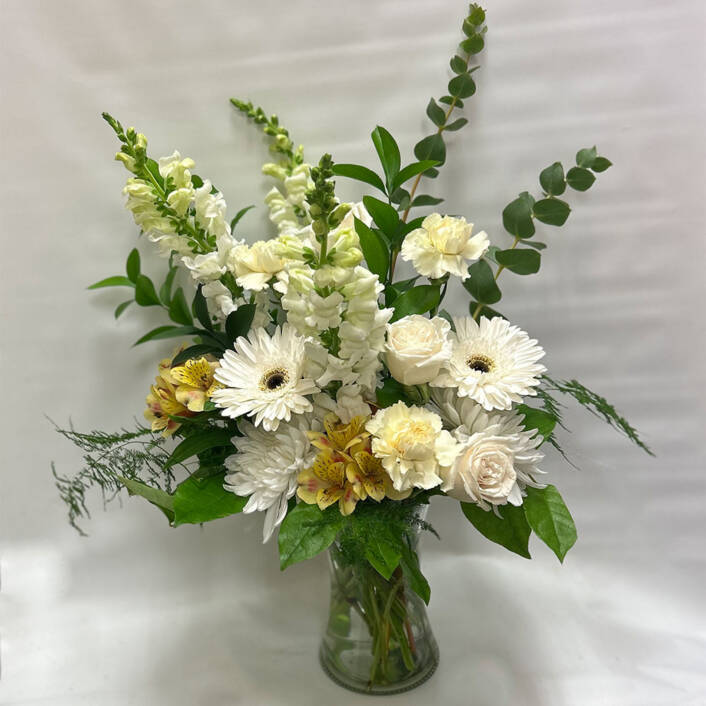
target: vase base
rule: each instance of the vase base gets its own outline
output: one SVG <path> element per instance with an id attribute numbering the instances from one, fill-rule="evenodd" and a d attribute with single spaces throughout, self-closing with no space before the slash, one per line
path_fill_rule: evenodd
<path id="1" fill-rule="evenodd" d="M 322 669 L 331 680 L 340 686 L 357 693 L 372 695 L 392 695 L 407 692 L 418 687 L 430 679 L 437 669 L 439 662 L 439 653 L 435 644 L 432 659 L 425 663 L 420 670 L 410 675 L 401 681 L 387 684 L 366 684 L 353 679 L 335 669 L 326 658 L 322 648 L 319 652 L 319 659 Z"/>

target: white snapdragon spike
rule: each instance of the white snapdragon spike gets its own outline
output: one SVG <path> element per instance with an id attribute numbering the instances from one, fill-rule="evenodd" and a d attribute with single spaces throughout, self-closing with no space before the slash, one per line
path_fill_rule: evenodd
<path id="1" fill-rule="evenodd" d="M 280 234 L 285 234 L 289 232 L 296 231 L 300 226 L 299 220 L 294 210 L 293 206 L 284 196 L 277 187 L 273 187 L 268 193 L 265 198 L 265 203 L 268 207 L 270 220 L 276 225 Z"/>
<path id="2" fill-rule="evenodd" d="M 336 404 L 335 411 L 341 422 L 347 424 L 354 418 L 358 416 L 367 417 L 370 413 L 370 405 L 366 402 L 361 385 L 355 384 L 348 384 L 340 387 L 336 394 Z"/>
<path id="3" fill-rule="evenodd" d="M 479 404 L 468 398 L 458 398 L 453 390 L 434 390 L 431 397 L 440 409 L 445 421 L 455 428 L 454 434 L 460 445 L 460 452 L 454 464 L 444 471 L 441 488 L 447 495 L 463 502 L 473 502 L 485 510 L 509 503 L 518 507 L 523 501 L 523 491 L 526 486 L 543 487 L 534 477 L 544 473 L 537 467 L 545 455 L 537 449 L 543 438 L 534 430 L 528 431 L 524 428 L 521 415 L 513 411 L 488 413 Z"/>
<path id="4" fill-rule="evenodd" d="M 225 465 L 230 472 L 225 477 L 224 488 L 242 497 L 250 496 L 242 512 L 266 511 L 263 532 L 263 543 L 268 541 L 276 527 L 280 525 L 287 512 L 288 500 L 296 493 L 298 473 L 311 465 L 318 451 L 310 443 L 307 432 L 317 428 L 317 422 L 304 414 L 288 423 L 281 423 L 275 433 L 267 433 L 247 422 L 241 422 L 238 427 L 244 436 L 232 438 L 238 453 L 226 458 Z"/>
<path id="5" fill-rule="evenodd" d="M 290 421 L 293 415 L 310 412 L 313 406 L 307 396 L 316 393 L 319 389 L 312 379 L 302 376 L 305 359 L 305 339 L 297 334 L 289 324 L 277 328 L 271 337 L 264 328 L 252 329 L 247 338 L 239 336 L 234 345 L 234 350 L 226 351 L 213 377 L 225 387 L 214 392 L 211 399 L 221 408 L 224 416 L 235 418 L 245 415 L 254 416 L 254 424 L 268 431 L 276 431 L 281 421 Z"/>
<path id="6" fill-rule="evenodd" d="M 473 224 L 466 222 L 465 218 L 457 218 L 434 213 L 425 218 L 420 228 L 414 230 L 407 235 L 402 244 L 401 255 L 404 260 L 411 261 L 415 269 L 419 274 L 432 279 L 438 279 L 448 274 L 455 275 L 464 280 L 469 277 L 468 267 L 471 262 L 479 259 L 489 247 L 487 234 L 483 231 L 471 236 Z"/>
<path id="7" fill-rule="evenodd" d="M 156 206 L 156 195 L 152 185 L 139 178 L 129 178 L 123 190 L 126 200 L 125 205 L 127 209 L 131 211 L 136 224 L 146 233 L 152 231 L 163 234 L 174 234 L 174 228 L 170 220 L 159 211 Z"/>
<path id="8" fill-rule="evenodd" d="M 438 375 L 442 365 L 448 361 L 451 353 L 451 343 L 448 336 L 450 329 L 450 323 L 439 316 L 429 319 L 420 315 L 411 315 L 387 325 L 387 339 L 385 357 L 388 368 L 393 378 L 405 385 L 418 385 L 427 383 Z"/>
<path id="9" fill-rule="evenodd" d="M 395 490 L 404 491 L 414 488 L 432 489 L 442 483 L 442 479 L 456 460 L 460 449 L 459 444 L 450 433 L 442 428 L 442 421 L 439 415 L 421 407 L 408 407 L 401 401 L 389 407 L 380 410 L 366 423 L 366 430 L 372 434 L 371 446 L 374 455 L 381 460 L 382 464 L 392 481 Z"/>
<path id="10" fill-rule="evenodd" d="M 240 301 L 234 300 L 231 291 L 221 282 L 217 280 L 206 283 L 202 288 L 201 292 L 206 301 L 210 316 L 222 323 L 227 317 L 231 313 L 237 309 L 244 300 Z"/>
<path id="11" fill-rule="evenodd" d="M 284 178 L 284 185 L 287 201 L 293 205 L 303 209 L 305 206 L 306 193 L 314 187 L 314 184 L 310 177 L 311 169 L 311 165 L 304 163 L 293 168 L 291 174 Z"/>
<path id="12" fill-rule="evenodd" d="M 192 175 L 190 170 L 196 165 L 190 157 L 183 158 L 178 151 L 174 151 L 171 156 L 159 158 L 158 163 L 158 168 L 161 176 L 165 179 L 170 179 L 176 189 L 188 188 L 192 186 Z"/>
<path id="13" fill-rule="evenodd" d="M 230 249 L 226 261 L 226 266 L 234 275 L 238 284 L 244 288 L 256 292 L 266 289 L 269 285 L 269 281 L 279 273 L 284 267 L 285 263 L 277 254 L 277 241 L 269 241 L 257 241 L 251 246 L 243 244 L 236 245 Z"/>
<path id="14" fill-rule="evenodd" d="M 219 237 L 230 232 L 229 224 L 225 221 L 226 211 L 226 203 L 223 196 L 219 191 L 212 195 L 212 183 L 208 180 L 204 180 L 203 185 L 195 191 L 194 205 L 196 223 L 210 234 Z"/>
<path id="15" fill-rule="evenodd" d="M 170 256 L 173 251 L 179 255 L 192 257 L 193 253 L 191 247 L 187 238 L 176 234 L 171 234 L 163 233 L 159 231 L 152 230 L 145 233 L 148 240 L 157 246 L 159 256 L 166 258 Z"/>
<path id="16" fill-rule="evenodd" d="M 479 324 L 470 317 L 454 318 L 456 331 L 449 334 L 452 344 L 451 357 L 437 377 L 429 383 L 433 386 L 457 388 L 458 396 L 471 398 L 488 410 L 509 410 L 513 403 L 520 403 L 524 395 L 536 395 L 535 387 L 540 383 L 539 376 L 547 370 L 538 362 L 545 354 L 544 350 L 523 331 L 500 317 L 489 319 L 481 317 Z"/>

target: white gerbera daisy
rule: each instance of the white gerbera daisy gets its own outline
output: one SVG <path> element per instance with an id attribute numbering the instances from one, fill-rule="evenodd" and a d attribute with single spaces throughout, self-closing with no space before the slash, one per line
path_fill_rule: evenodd
<path id="1" fill-rule="evenodd" d="M 224 488 L 242 497 L 250 496 L 242 512 L 266 511 L 263 533 L 263 542 L 267 542 L 274 530 L 286 516 L 288 501 L 297 491 L 297 474 L 313 463 L 317 450 L 311 446 L 307 433 L 314 428 L 311 420 L 307 415 L 298 417 L 290 423 L 281 423 L 275 433 L 267 433 L 247 422 L 240 422 L 239 429 L 245 436 L 233 438 L 233 442 L 238 452 L 226 459 L 225 464 L 230 473 L 225 476 Z"/>
<path id="2" fill-rule="evenodd" d="M 402 244 L 401 255 L 404 260 L 411 261 L 415 269 L 419 274 L 436 280 L 450 273 L 464 280 L 469 277 L 468 266 L 471 261 L 478 260 L 489 247 L 489 240 L 484 230 L 472 236 L 473 223 L 467 223 L 465 219 L 433 213 L 426 217 L 419 228 L 414 230 L 407 235 Z"/>
<path id="3" fill-rule="evenodd" d="M 538 378 L 547 368 L 536 362 L 545 355 L 544 350 L 523 331 L 500 317 L 489 319 L 481 317 L 479 324 L 470 317 L 454 318 L 456 331 L 450 333 L 452 344 L 451 357 L 441 372 L 429 385 L 437 387 L 455 387 L 460 397 L 469 397 L 483 406 L 487 410 L 499 409 L 504 410 L 510 409 L 513 403 L 522 401 L 523 395 L 536 395 L 534 388 L 540 382 Z"/>
<path id="4" fill-rule="evenodd" d="M 281 420 L 289 422 L 293 414 L 300 414 L 312 411 L 312 403 L 305 397 L 320 390 L 312 380 L 302 376 L 305 359 L 305 339 L 297 334 L 289 324 L 284 324 L 281 328 L 277 327 L 271 338 L 263 328 L 250 331 L 248 338 L 238 337 L 233 350 L 226 351 L 213 376 L 225 387 L 213 393 L 212 400 L 223 409 L 222 414 L 227 417 L 236 418 L 243 415 L 255 416 L 254 423 L 268 431 L 276 430 Z"/>
<path id="5" fill-rule="evenodd" d="M 373 454 L 380 459 L 394 486 L 396 491 L 406 491 L 415 488 L 429 489 L 439 485 L 442 481 L 443 474 L 454 462 L 459 450 L 458 444 L 448 431 L 442 429 L 442 420 L 438 415 L 426 409 L 414 406 L 408 407 L 401 401 L 389 407 L 380 410 L 366 423 L 366 430 L 372 435 L 371 446 Z"/>
<path id="6" fill-rule="evenodd" d="M 544 455 L 537 449 L 543 438 L 535 432 L 524 430 L 521 415 L 515 412 L 496 412 L 489 414 L 477 403 L 467 398 L 458 398 L 453 390 L 437 391 L 432 392 L 432 398 L 439 408 L 445 421 L 456 428 L 453 434 L 462 447 L 452 467 L 443 470 L 443 482 L 440 488 L 451 497 L 464 502 L 474 502 L 485 510 L 508 503 L 519 507 L 523 501 L 523 491 L 526 486 L 543 487 L 533 477 L 544 472 L 537 467 Z"/>

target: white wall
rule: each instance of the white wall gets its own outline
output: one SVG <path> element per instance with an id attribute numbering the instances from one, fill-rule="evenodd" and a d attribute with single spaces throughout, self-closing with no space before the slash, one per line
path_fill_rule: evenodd
<path id="1" fill-rule="evenodd" d="M 259 545 L 261 518 L 234 517 L 207 526 L 170 530 L 157 512 L 137 499 L 103 513 L 97 498 L 87 540 L 69 529 L 48 468 L 52 458 L 63 472 L 76 468 L 80 457 L 44 419 L 112 430 L 139 418 L 156 363 L 171 343 L 129 347 L 144 330 L 162 322 L 154 312 L 132 310 L 116 323 L 112 317 L 118 292 L 86 293 L 86 284 L 119 271 L 137 233 L 120 201 L 125 172 L 112 159 L 117 143 L 99 115 L 104 109 L 147 134 L 155 155 L 179 149 L 225 192 L 231 211 L 261 200 L 270 184 L 258 174 L 266 143 L 227 105 L 230 95 L 248 97 L 281 116 L 312 162 L 327 150 L 338 160 L 375 164 L 368 134 L 377 121 L 395 133 L 407 154 L 428 127 L 424 105 L 443 90 L 465 2 L 305 2 L 0 0 L 2 107 L 2 298 L 2 684 L 4 703 L 68 705 L 364 703 L 325 681 L 314 656 L 327 591 L 323 559 L 278 573 L 275 544 Z M 539 277 L 504 276 L 504 313 L 541 341 L 554 375 L 573 376 L 606 395 L 639 429 L 658 455 L 652 460 L 582 411 L 567 414 L 573 434 L 566 444 L 581 472 L 549 457 L 545 466 L 572 509 L 581 537 L 562 568 L 539 542 L 529 563 L 480 538 L 452 505 L 436 501 L 430 514 L 444 541 L 425 540 L 425 566 L 434 590 L 430 612 L 443 655 L 439 673 L 419 691 L 390 703 L 601 705 L 697 704 L 705 696 L 704 585 L 704 294 L 704 8 L 699 0 L 489 1 L 489 34 L 476 96 L 468 101 L 471 127 L 450 137 L 448 165 L 429 191 L 446 196 L 446 211 L 464 214 L 503 245 L 500 211 L 519 191 L 536 188 L 538 170 L 557 159 L 569 164 L 578 148 L 595 144 L 615 164 L 587 194 L 570 194 L 573 212 L 565 229 L 542 228 L 548 246 Z M 251 240 L 269 233 L 263 208 L 245 221 Z M 459 291 L 451 307 L 460 313 L 466 301 Z M 341 185 L 344 197 L 358 195 L 353 184 Z"/>

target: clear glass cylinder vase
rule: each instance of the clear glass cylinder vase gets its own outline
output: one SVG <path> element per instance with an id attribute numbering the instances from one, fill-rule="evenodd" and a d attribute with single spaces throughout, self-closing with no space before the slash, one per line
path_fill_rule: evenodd
<path id="1" fill-rule="evenodd" d="M 430 678 L 438 665 L 439 651 L 428 619 L 425 603 L 410 587 L 403 571 L 398 566 L 388 581 L 366 561 L 349 555 L 344 544 L 337 540 L 329 549 L 331 592 L 329 612 L 320 648 L 320 662 L 327 675 L 340 685 L 353 691 L 371 694 L 396 694 L 413 689 Z M 409 537 L 413 551 L 417 551 L 419 530 L 415 530 Z"/>

